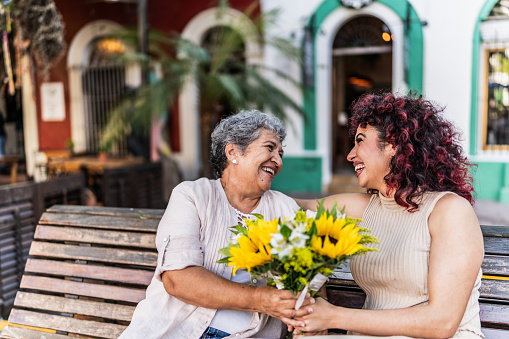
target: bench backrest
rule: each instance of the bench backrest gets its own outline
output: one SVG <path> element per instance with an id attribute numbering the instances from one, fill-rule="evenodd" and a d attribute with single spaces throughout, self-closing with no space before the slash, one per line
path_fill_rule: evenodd
<path id="1" fill-rule="evenodd" d="M 14 337 L 39 338 L 42 330 L 46 331 L 45 338 L 62 338 L 68 335 L 90 336 L 97 338 L 117 338 L 130 321 L 136 304 L 144 298 L 146 288 L 151 281 L 156 264 L 157 254 L 154 243 L 157 226 L 164 210 L 55 205 L 43 214 L 37 227 L 21 284 L 21 291 L 17 294 L 12 311 L 8 320 L 9 324 L 3 333 Z M 480 302 L 483 331 L 488 339 L 509 338 L 509 227 L 498 227 L 482 226 L 486 253 L 483 265 L 483 277 Z M 329 300 L 338 305 L 360 308 L 366 296 L 355 283 L 346 267 L 329 281 L 327 289 Z"/>
<path id="2" fill-rule="evenodd" d="M 78 334 L 85 337 L 117 338 L 129 323 L 136 304 L 145 297 L 145 291 L 152 278 L 157 258 L 154 242 L 157 226 L 164 210 L 70 206 L 55 205 L 43 214 L 36 229 L 23 277 L 4 334 L 16 337 L 39 338 L 43 329 L 45 338 L 61 338 L 65 336 Z"/>

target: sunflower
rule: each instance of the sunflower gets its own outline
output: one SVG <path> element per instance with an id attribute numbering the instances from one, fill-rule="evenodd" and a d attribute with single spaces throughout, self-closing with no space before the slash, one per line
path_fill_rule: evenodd
<path id="1" fill-rule="evenodd" d="M 238 247 L 234 247 L 230 248 L 230 254 L 231 256 L 228 261 L 228 266 L 234 266 L 233 271 L 233 275 L 235 275 L 238 269 L 246 269 L 250 272 L 252 268 L 263 264 L 272 260 L 270 241 L 271 241 L 271 234 L 276 233 L 279 220 L 277 218 L 268 222 L 262 219 L 246 222 L 248 226 L 247 236 L 245 235 L 241 235 L 238 240 Z"/>
<path id="2" fill-rule="evenodd" d="M 311 242 L 311 246 L 318 254 L 330 257 L 332 259 L 338 258 L 345 255 L 352 255 L 362 249 L 363 245 L 359 243 L 362 239 L 362 235 L 358 235 L 359 229 L 356 225 L 356 219 L 347 220 L 345 217 L 334 221 L 332 215 L 326 216 L 324 213 L 316 222 L 317 234 L 313 235 Z"/>

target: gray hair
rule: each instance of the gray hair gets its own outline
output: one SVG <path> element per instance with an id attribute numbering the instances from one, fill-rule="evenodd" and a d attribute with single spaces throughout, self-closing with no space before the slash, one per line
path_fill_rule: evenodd
<path id="1" fill-rule="evenodd" d="M 243 110 L 238 113 L 221 120 L 214 130 L 211 135 L 211 153 L 210 160 L 214 176 L 220 178 L 228 164 L 225 149 L 226 145 L 230 143 L 235 144 L 243 154 L 249 145 L 260 137 L 262 129 L 273 132 L 282 144 L 286 136 L 286 131 L 281 120 L 274 116 L 257 110 Z"/>

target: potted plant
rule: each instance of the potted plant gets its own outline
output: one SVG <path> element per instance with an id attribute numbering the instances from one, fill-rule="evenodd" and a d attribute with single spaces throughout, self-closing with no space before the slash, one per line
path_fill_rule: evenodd
<path id="1" fill-rule="evenodd" d="M 73 140 L 71 139 L 67 139 L 65 143 L 65 148 L 68 150 L 71 157 L 74 156 L 74 149 L 75 145 Z"/>

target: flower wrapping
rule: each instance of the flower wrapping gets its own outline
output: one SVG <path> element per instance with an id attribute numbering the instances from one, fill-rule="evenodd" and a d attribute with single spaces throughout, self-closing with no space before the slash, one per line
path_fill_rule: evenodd
<path id="1" fill-rule="evenodd" d="M 298 210 L 293 218 L 278 218 L 268 221 L 261 215 L 255 213 L 256 220 L 245 219 L 246 227 L 240 226 L 234 226 L 230 229 L 236 235 L 229 245 L 218 252 L 225 256 L 217 262 L 233 266 L 233 275 L 240 269 L 250 272 L 252 278 L 266 278 L 268 285 L 273 285 L 280 289 L 286 289 L 296 293 L 305 289 L 309 289 L 312 296 L 319 290 L 333 271 L 353 256 L 378 250 L 364 245 L 378 243 L 377 239 L 369 234 L 370 230 L 358 226 L 362 220 L 345 216 L 344 209 L 340 212 L 335 202 L 332 211 L 325 210 L 322 200 L 319 204 L 317 212 Z"/>

